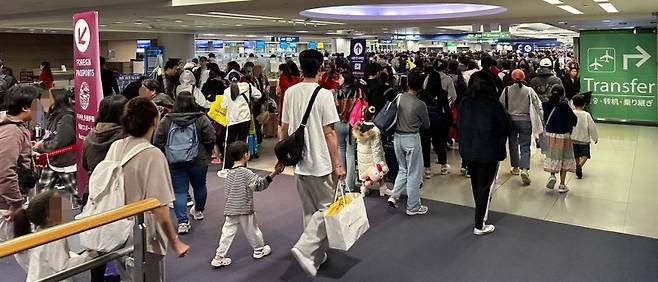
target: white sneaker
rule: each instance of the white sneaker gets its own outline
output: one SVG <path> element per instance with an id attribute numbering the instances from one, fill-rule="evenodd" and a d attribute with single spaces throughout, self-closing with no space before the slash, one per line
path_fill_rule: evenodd
<path id="1" fill-rule="evenodd" d="M 519 168 L 514 167 L 514 168 L 511 169 L 510 173 L 513 175 L 519 175 L 520 173 L 520 172 Z"/>
<path id="2" fill-rule="evenodd" d="M 169 203 L 168 206 L 170 209 L 173 209 L 174 207 L 173 201 L 172 203 Z"/>
<path id="3" fill-rule="evenodd" d="M 219 268 L 221 267 L 230 265 L 232 262 L 233 261 L 229 258 L 223 258 L 216 255 L 211 262 L 211 266 L 215 268 Z"/>
<path id="4" fill-rule="evenodd" d="M 271 254 L 272 251 L 270 246 L 269 245 L 265 245 L 261 248 L 256 250 L 254 250 L 253 257 L 255 259 L 260 259 Z"/>
<path id="5" fill-rule="evenodd" d="M 407 215 L 411 216 L 422 215 L 427 214 L 428 210 L 429 210 L 427 206 L 422 206 L 422 204 L 418 211 L 413 212 L 408 210 L 406 212 Z"/>
<path id="6" fill-rule="evenodd" d="M 530 185 L 531 183 L 531 181 L 529 177 L 529 171 L 527 169 L 523 169 L 520 174 L 522 181 L 524 185 Z"/>
<path id="7" fill-rule="evenodd" d="M 553 175 L 551 175 L 548 180 L 548 182 L 546 186 L 546 188 L 550 189 L 554 189 L 555 185 L 557 181 L 557 178 Z"/>
<path id="8" fill-rule="evenodd" d="M 446 163 L 446 165 L 442 165 L 441 168 L 440 174 L 443 175 L 448 175 L 449 173 L 449 167 Z"/>
<path id="9" fill-rule="evenodd" d="M 297 261 L 303 270 L 308 274 L 312 276 L 316 276 L 317 274 L 317 269 L 312 260 L 307 257 L 298 249 L 293 247 L 291 250 L 293 256 Z"/>
<path id="10" fill-rule="evenodd" d="M 397 208 L 398 206 L 397 204 L 398 200 L 392 196 L 390 196 L 387 201 L 387 203 L 390 207 Z"/>
<path id="11" fill-rule="evenodd" d="M 190 209 L 190 215 L 192 215 L 193 219 L 196 220 L 203 220 L 204 218 L 204 213 L 201 211 L 197 211 L 195 210 L 195 206 L 192 206 Z"/>
<path id="12" fill-rule="evenodd" d="M 466 168 L 462 168 L 461 167 L 460 172 L 462 176 L 467 176 L 468 174 L 468 172 Z"/>
<path id="13" fill-rule="evenodd" d="M 177 233 L 182 235 L 183 234 L 187 234 L 189 233 L 191 229 L 191 225 L 188 223 L 179 223 L 178 226 Z"/>
<path id="14" fill-rule="evenodd" d="M 558 192 L 561 193 L 567 193 L 569 190 L 567 186 L 565 185 L 560 185 L 558 189 Z"/>
<path id="15" fill-rule="evenodd" d="M 188 206 L 186 207 L 193 207 L 195 204 L 193 200 L 189 200 L 191 201 L 188 201 L 186 205 Z"/>
<path id="16" fill-rule="evenodd" d="M 392 194 L 392 190 L 387 188 L 388 187 L 384 184 L 380 187 L 379 191 L 380 197 L 389 196 L 393 195 Z"/>
<path id="17" fill-rule="evenodd" d="M 495 226 L 493 225 L 484 225 L 482 229 L 480 229 L 474 228 L 473 233 L 478 236 L 489 234 L 494 232 L 495 230 Z"/>
<path id="18" fill-rule="evenodd" d="M 432 173 L 431 168 L 425 168 L 424 174 L 424 178 L 427 179 L 431 179 L 432 177 Z"/>

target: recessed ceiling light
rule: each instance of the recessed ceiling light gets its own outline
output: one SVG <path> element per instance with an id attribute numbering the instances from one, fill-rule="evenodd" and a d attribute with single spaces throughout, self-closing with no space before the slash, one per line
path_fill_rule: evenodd
<path id="1" fill-rule="evenodd" d="M 99 27 L 105 27 L 108 25 L 104 24 L 100 24 Z"/>
<path id="2" fill-rule="evenodd" d="M 558 7 L 570 13 L 578 15 L 581 14 L 583 14 L 583 12 L 569 5 L 559 5 Z"/>
<path id="3" fill-rule="evenodd" d="M 599 6 L 604 10 L 609 13 L 617 13 L 619 12 L 615 6 L 613 4 L 609 3 L 600 3 Z"/>
<path id="4" fill-rule="evenodd" d="M 610 0 L 592 0 L 595 2 L 599 3 L 603 2 L 607 2 Z"/>
<path id="5" fill-rule="evenodd" d="M 142 22 L 136 22 L 133 24 L 137 25 L 141 25 L 144 23 Z"/>
<path id="6" fill-rule="evenodd" d="M 123 24 L 123 22 L 114 22 L 114 24 Z"/>
<path id="7" fill-rule="evenodd" d="M 556 5 L 563 4 L 563 2 L 559 0 L 542 0 L 550 4 Z"/>
<path id="8" fill-rule="evenodd" d="M 175 20 L 176 23 L 181 23 L 184 21 L 182 20 Z"/>
<path id="9" fill-rule="evenodd" d="M 181 25 L 181 27 L 189 27 L 189 25 Z"/>
<path id="10" fill-rule="evenodd" d="M 244 25 L 241 24 L 235 24 L 236 27 L 240 27 Z"/>
<path id="11" fill-rule="evenodd" d="M 573 25 L 569 27 L 573 28 L 576 28 L 578 26 L 575 25 Z"/>
<path id="12" fill-rule="evenodd" d="M 611 20 L 602 20 L 602 22 L 606 23 L 611 22 Z"/>

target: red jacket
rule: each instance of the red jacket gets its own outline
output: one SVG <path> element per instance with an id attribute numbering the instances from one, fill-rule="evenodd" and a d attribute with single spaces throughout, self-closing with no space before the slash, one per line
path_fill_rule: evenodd
<path id="1" fill-rule="evenodd" d="M 301 78 L 293 76 L 290 80 L 286 75 L 282 75 L 279 79 L 277 92 L 278 96 L 278 114 L 279 124 L 281 124 L 281 118 L 285 93 L 288 88 L 302 81 Z"/>
<path id="2" fill-rule="evenodd" d="M 40 81 L 44 82 L 47 86 L 48 89 L 52 89 L 54 84 L 54 79 L 49 75 L 42 71 L 39 76 L 39 81 Z"/>

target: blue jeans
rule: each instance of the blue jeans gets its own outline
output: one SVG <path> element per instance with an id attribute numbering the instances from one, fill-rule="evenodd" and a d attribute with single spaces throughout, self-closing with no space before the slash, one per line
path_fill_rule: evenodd
<path id="1" fill-rule="evenodd" d="M 420 134 L 400 134 L 396 133 L 394 136 L 394 145 L 396 157 L 399 164 L 399 171 L 396 178 L 393 191 L 393 197 L 398 199 L 405 188 L 408 197 L 407 204 L 407 210 L 413 212 L 418 211 L 421 206 L 421 202 L 419 193 L 422 179 L 423 167 L 422 148 Z"/>
<path id="2" fill-rule="evenodd" d="M 532 126 L 531 121 L 512 121 L 512 132 L 509 138 L 510 159 L 512 168 L 530 169 L 531 150 L 530 148 L 531 144 Z"/>
<path id="3" fill-rule="evenodd" d="M 206 181 L 208 166 L 188 166 L 190 167 L 178 168 L 170 168 L 170 172 L 175 196 L 174 205 L 174 211 L 179 223 L 188 223 L 187 202 L 187 196 L 190 183 L 193 189 L 196 211 L 204 211 L 207 197 L 207 188 Z"/>
<path id="4" fill-rule="evenodd" d="M 356 173 L 355 160 L 355 152 L 356 142 L 355 138 L 351 135 L 351 126 L 347 123 L 340 122 L 336 122 L 334 126 L 335 128 L 340 157 L 344 166 L 346 169 L 346 180 L 347 190 L 354 191 Z"/>

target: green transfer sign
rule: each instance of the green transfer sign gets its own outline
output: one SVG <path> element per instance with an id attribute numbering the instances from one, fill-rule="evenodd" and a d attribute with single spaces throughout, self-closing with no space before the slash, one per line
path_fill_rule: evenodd
<path id="1" fill-rule="evenodd" d="M 635 34 L 631 31 L 613 30 L 615 31 L 584 31 L 580 33 L 581 92 L 592 91 L 591 111 L 594 117 L 598 119 L 633 122 L 658 122 L 657 93 L 657 60 L 656 51 L 657 41 L 656 34 L 652 32 L 639 32 Z"/>

